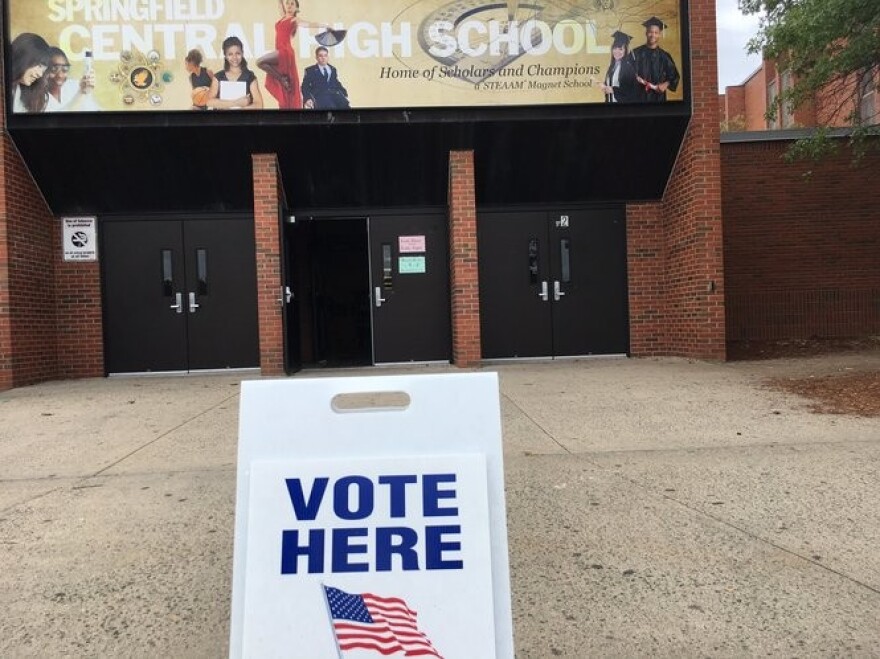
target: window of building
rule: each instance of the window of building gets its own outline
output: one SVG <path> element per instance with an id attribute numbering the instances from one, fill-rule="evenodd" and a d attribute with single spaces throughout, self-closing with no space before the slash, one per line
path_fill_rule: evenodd
<path id="1" fill-rule="evenodd" d="M 768 129 L 778 129 L 780 124 L 779 117 L 780 119 L 780 113 L 777 106 L 778 96 L 777 84 L 775 78 L 769 82 L 767 89 L 767 108 L 776 108 L 776 113 L 773 119 L 768 119 Z"/>
<path id="2" fill-rule="evenodd" d="M 791 106 L 788 102 L 782 104 L 779 110 L 779 113 L 781 117 L 781 124 L 784 129 L 793 127 L 794 123 L 794 118 Z M 781 78 L 781 93 L 785 93 L 791 89 L 793 85 L 792 75 L 790 71 L 783 71 Z"/>
<path id="3" fill-rule="evenodd" d="M 859 109 L 859 117 L 862 124 L 870 125 L 878 122 L 876 106 L 877 88 L 874 78 L 873 70 L 863 73 L 859 87 L 859 96 L 860 100 Z"/>

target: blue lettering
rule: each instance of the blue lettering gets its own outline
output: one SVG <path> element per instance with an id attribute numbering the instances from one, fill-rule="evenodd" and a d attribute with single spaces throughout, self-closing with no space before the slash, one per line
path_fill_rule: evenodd
<path id="1" fill-rule="evenodd" d="M 334 487 L 334 512 L 340 519 L 351 520 L 365 519 L 371 515 L 374 509 L 374 491 L 372 481 L 366 477 L 358 476 L 348 476 L 337 481 Z M 350 502 L 349 492 L 350 486 L 355 486 L 357 490 L 356 501 L 356 507 L 353 511 L 349 506 Z"/>
<path id="2" fill-rule="evenodd" d="M 418 540 L 418 535 L 414 529 L 403 527 L 376 528 L 376 571 L 392 571 L 392 554 L 400 555 L 402 569 L 406 571 L 419 569 L 418 555 L 414 548 Z M 394 538 L 400 539 L 396 544 Z"/>
<path id="3" fill-rule="evenodd" d="M 298 520 L 304 520 L 311 521 L 315 520 L 328 484 L 329 479 L 325 477 L 315 479 L 308 501 L 305 500 L 302 483 L 300 479 L 286 479 L 286 483 L 289 496 L 295 515 Z"/>
<path id="4" fill-rule="evenodd" d="M 444 551 L 461 551 L 461 545 L 460 541 L 443 541 L 443 534 L 461 534 L 461 528 L 458 524 L 448 526 L 429 526 L 425 528 L 426 546 L 426 569 L 430 570 L 439 569 L 463 569 L 463 560 L 444 560 L 443 555 Z"/>
<path id="5" fill-rule="evenodd" d="M 456 493 L 455 489 L 443 490 L 439 489 L 439 485 L 442 483 L 456 482 L 456 474 L 428 474 L 423 476 L 423 513 L 425 517 L 438 516 L 458 516 L 458 511 L 457 507 L 440 508 L 439 501 L 442 499 L 455 499 Z"/>
<path id="6" fill-rule="evenodd" d="M 367 544 L 358 544 L 352 545 L 350 542 L 351 538 L 366 537 L 368 532 L 366 528 L 357 528 L 353 529 L 332 529 L 332 572 L 366 572 L 370 566 L 366 563 L 350 563 L 349 554 L 367 554 Z"/>
<path id="7" fill-rule="evenodd" d="M 282 541 L 281 574 L 297 574 L 299 556 L 308 556 L 308 573 L 322 573 L 324 569 L 324 530 L 314 529 L 309 531 L 309 542 L 304 546 L 299 546 L 299 530 L 283 530 Z"/>
<path id="8" fill-rule="evenodd" d="M 417 477 L 414 475 L 401 475 L 397 476 L 379 476 L 379 484 L 388 484 L 390 487 L 390 516 L 393 518 L 400 518 L 405 517 L 406 502 L 405 489 L 407 484 L 417 482 Z"/>

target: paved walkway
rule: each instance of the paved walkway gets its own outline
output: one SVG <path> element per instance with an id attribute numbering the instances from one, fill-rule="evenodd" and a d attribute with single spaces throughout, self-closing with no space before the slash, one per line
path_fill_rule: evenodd
<path id="1" fill-rule="evenodd" d="M 880 356 L 870 354 L 799 360 L 713 364 L 680 360 L 603 360 L 496 366 L 501 378 L 515 638 L 518 657 L 667 656 L 880 656 L 880 420 L 809 413 L 803 400 L 764 388 L 767 376 L 821 374 L 857 368 L 880 368 Z M 227 655 L 239 380 L 230 375 L 171 378 L 101 379 L 39 385 L 0 393 L 0 656 L 126 656 L 221 657 Z"/>

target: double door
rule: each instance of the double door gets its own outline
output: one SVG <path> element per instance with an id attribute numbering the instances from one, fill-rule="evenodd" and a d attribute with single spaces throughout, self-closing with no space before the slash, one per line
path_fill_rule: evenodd
<path id="1" fill-rule="evenodd" d="M 485 212 L 478 216 L 480 268 L 482 354 L 484 358 L 556 357 L 627 353 L 629 346 L 625 230 L 623 208 L 610 207 L 552 212 Z"/>
<path id="2" fill-rule="evenodd" d="M 107 373 L 146 372 L 174 372 L 198 370 L 255 367 L 259 365 L 254 234 L 251 218 L 214 218 L 210 219 L 137 219 L 103 220 L 101 226 L 105 321 L 105 360 Z"/>
<path id="3" fill-rule="evenodd" d="M 401 213 L 366 217 L 340 217 L 296 218 L 285 226 L 285 350 L 287 371 L 294 372 L 302 366 L 352 366 L 414 362 L 448 361 L 450 357 L 450 336 L 447 233 L 445 215 L 441 213 Z"/>

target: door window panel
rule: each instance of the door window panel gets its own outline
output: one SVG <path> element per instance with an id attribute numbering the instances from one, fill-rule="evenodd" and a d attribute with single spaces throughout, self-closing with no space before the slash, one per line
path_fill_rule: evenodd
<path id="1" fill-rule="evenodd" d="M 172 250 L 164 249 L 161 252 L 162 284 L 163 297 L 171 297 L 173 294 L 173 273 Z"/>
<path id="2" fill-rule="evenodd" d="M 560 241 L 560 257 L 561 279 L 563 283 L 571 283 L 571 240 L 568 238 L 562 238 Z"/>

